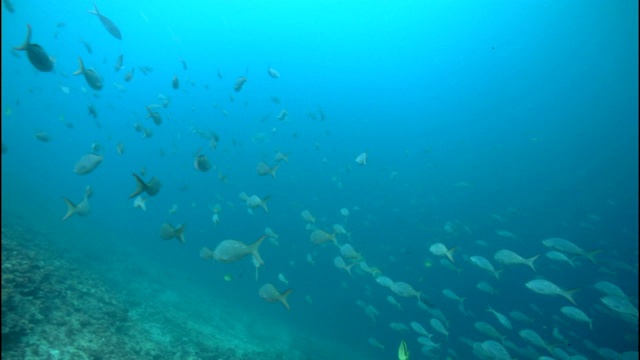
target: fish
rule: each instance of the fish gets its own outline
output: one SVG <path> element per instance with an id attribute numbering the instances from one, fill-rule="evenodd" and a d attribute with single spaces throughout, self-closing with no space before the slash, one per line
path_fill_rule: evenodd
<path id="1" fill-rule="evenodd" d="M 236 81 L 236 82 L 234 85 L 234 90 L 235 92 L 239 92 L 241 90 L 248 79 L 246 77 L 242 76 L 240 76 Z"/>
<path id="2" fill-rule="evenodd" d="M 123 66 L 123 54 L 120 54 L 117 59 L 116 62 L 115 67 L 114 65 L 114 70 L 117 72 L 121 70 Z"/>
<path id="3" fill-rule="evenodd" d="M 212 251 L 205 247 L 201 249 L 200 254 L 201 258 L 208 259 L 213 259 L 219 262 L 226 263 L 232 263 L 240 260 L 246 256 L 251 254 L 256 261 L 261 265 L 265 265 L 259 253 L 259 248 L 263 240 L 268 237 L 264 234 L 255 242 L 249 245 L 237 240 L 230 239 L 224 240 L 218 244 L 214 250 Z"/>
<path id="4" fill-rule="evenodd" d="M 339 247 L 335 234 L 336 233 L 330 234 L 320 229 L 315 229 L 310 235 L 310 240 L 313 244 L 318 245 L 331 241 L 332 242 L 337 246 Z"/>
<path id="5" fill-rule="evenodd" d="M 146 208 L 146 202 L 148 198 L 149 197 L 143 197 L 140 195 L 138 195 L 134 200 L 133 206 L 135 207 L 133 208 L 139 208 L 144 211 L 148 210 Z"/>
<path id="6" fill-rule="evenodd" d="M 396 307 L 400 310 L 402 310 L 402 308 L 401 304 L 397 302 L 397 301 L 393 296 L 389 295 L 386 298 L 388 302 L 392 305 Z"/>
<path id="7" fill-rule="evenodd" d="M 178 75 L 174 75 L 173 79 L 172 80 L 172 88 L 174 89 L 178 89 L 179 87 L 179 80 L 177 76 Z"/>
<path id="8" fill-rule="evenodd" d="M 469 258 L 472 263 L 480 268 L 490 272 L 498 279 L 500 274 L 503 271 L 501 270 L 496 271 L 492 264 L 485 258 L 481 256 L 472 256 Z"/>
<path id="9" fill-rule="evenodd" d="M 410 323 L 411 328 L 419 334 L 427 337 L 431 337 L 431 334 L 428 333 L 420 323 L 414 321 Z"/>
<path id="10" fill-rule="evenodd" d="M 593 328 L 592 319 L 587 316 L 583 311 L 575 307 L 569 306 L 565 306 L 560 309 L 562 313 L 571 319 L 577 321 L 583 322 L 587 322 L 589 325 L 591 330 L 593 330 Z"/>
<path id="11" fill-rule="evenodd" d="M 346 243 L 341 246 L 340 247 L 340 253 L 344 258 L 357 261 L 361 259 L 361 253 L 356 252 L 356 251 L 351 244 L 347 243 Z"/>
<path id="12" fill-rule="evenodd" d="M 4 4 L 6 9 L 11 13 L 14 13 L 15 9 L 13 3 L 12 4 L 10 0 L 3 0 L 3 4 Z"/>
<path id="13" fill-rule="evenodd" d="M 146 184 L 139 176 L 134 173 L 133 175 L 136 181 L 137 188 L 133 193 L 129 195 L 129 198 L 132 198 L 144 192 L 146 192 L 150 196 L 155 196 L 159 191 L 162 184 L 159 181 L 155 176 Z"/>
<path id="14" fill-rule="evenodd" d="M 507 317 L 500 313 L 496 311 L 490 306 L 485 310 L 493 314 L 502 325 L 506 328 L 510 330 L 514 329 L 513 328 L 511 323 Z"/>
<path id="15" fill-rule="evenodd" d="M 182 65 L 184 70 L 187 70 L 188 66 L 187 68 L 187 64 L 186 61 L 182 58 L 179 59 Z"/>
<path id="16" fill-rule="evenodd" d="M 96 108 L 95 105 L 91 104 L 89 105 L 88 106 L 88 114 L 94 118 L 95 120 L 98 116 L 98 113 Z"/>
<path id="17" fill-rule="evenodd" d="M 277 78 L 276 79 L 280 77 L 280 73 L 276 70 L 269 66 L 268 69 L 268 75 L 273 78 Z"/>
<path id="18" fill-rule="evenodd" d="M 40 71 L 45 72 L 49 72 L 53 71 L 54 63 L 52 59 L 40 45 L 31 43 L 32 29 L 30 24 L 27 24 L 27 35 L 24 43 L 20 46 L 13 48 L 16 50 L 22 51 L 26 51 L 29 60 L 34 67 Z"/>
<path id="19" fill-rule="evenodd" d="M 290 310 L 290 307 L 288 303 L 287 298 L 291 293 L 293 289 L 289 289 L 281 293 L 276 289 L 274 285 L 267 283 L 260 288 L 258 292 L 259 296 L 265 300 L 269 302 L 280 301 L 284 305 L 287 310 Z"/>
<path id="20" fill-rule="evenodd" d="M 546 280 L 539 279 L 529 281 L 525 285 L 526 287 L 535 292 L 544 295 L 555 296 L 559 295 L 564 297 L 572 303 L 575 305 L 577 305 L 572 296 L 572 295 L 580 289 L 564 290 L 556 285 Z"/>
<path id="21" fill-rule="evenodd" d="M 372 337 L 371 336 L 368 340 L 369 344 L 373 346 L 374 347 L 384 350 L 385 349 L 384 345 L 383 345 L 376 339 Z"/>
<path id="22" fill-rule="evenodd" d="M 203 154 L 200 154 L 195 157 L 194 162 L 194 168 L 199 171 L 204 172 L 205 172 L 211 169 L 211 165 L 207 157 Z"/>
<path id="23" fill-rule="evenodd" d="M 336 256 L 333 262 L 335 267 L 339 269 L 341 269 L 347 271 L 349 275 L 353 277 L 351 273 L 351 268 L 358 263 L 355 262 L 348 265 L 347 265 L 343 258 L 340 256 Z"/>
<path id="24" fill-rule="evenodd" d="M 382 286 L 390 288 L 394 283 L 394 281 L 386 276 L 380 275 L 376 277 L 375 276 L 375 281 Z"/>
<path id="25" fill-rule="evenodd" d="M 504 346 L 497 342 L 493 340 L 487 340 L 480 343 L 474 344 L 473 350 L 475 355 L 479 358 L 484 359 L 499 359 L 503 360 L 512 358 L 507 351 Z"/>
<path id="26" fill-rule="evenodd" d="M 103 160 L 103 156 L 90 153 L 81 157 L 76 163 L 74 167 L 74 172 L 81 175 L 85 175 L 93 171 Z"/>
<path id="27" fill-rule="evenodd" d="M 84 45 L 89 54 L 92 54 L 92 48 L 89 42 L 88 42 L 82 38 L 80 38 L 80 42 Z"/>
<path id="28" fill-rule="evenodd" d="M 152 72 L 153 72 L 153 68 L 152 68 L 149 66 L 143 65 L 145 66 L 140 66 L 138 67 L 139 69 L 145 76 Z"/>
<path id="29" fill-rule="evenodd" d="M 64 196 L 63 199 L 67 206 L 67 212 L 61 220 L 62 222 L 75 214 L 80 215 L 78 216 L 83 216 L 87 215 L 90 211 L 89 199 L 93 193 L 91 187 L 87 186 L 85 190 L 84 196 L 82 201 L 76 205 Z"/>
<path id="30" fill-rule="evenodd" d="M 278 114 L 276 118 L 280 121 L 283 121 L 287 119 L 288 115 L 288 111 L 286 109 L 282 109 L 279 114 Z"/>
<path id="31" fill-rule="evenodd" d="M 163 223 L 160 229 L 160 235 L 162 239 L 166 240 L 177 239 L 181 243 L 185 243 L 185 238 L 184 233 L 185 229 L 185 225 L 181 224 L 175 227 L 168 223 Z"/>
<path id="32" fill-rule="evenodd" d="M 259 176 L 271 175 L 275 180 L 277 178 L 276 173 L 276 172 L 280 166 L 280 164 L 277 165 L 273 167 L 268 166 L 265 162 L 260 162 L 256 167 L 256 171 Z"/>
<path id="33" fill-rule="evenodd" d="M 601 298 L 601 302 L 605 304 L 609 309 L 615 312 L 619 315 L 624 319 L 635 324 L 638 324 L 639 313 L 637 308 L 627 299 L 612 295 L 608 295 Z"/>
<path id="34" fill-rule="evenodd" d="M 280 273 L 278 275 L 278 279 L 286 285 L 288 285 L 289 281 L 285 278 L 284 274 Z"/>
<path id="35" fill-rule="evenodd" d="M 432 245 L 431 245 L 429 249 L 431 253 L 437 256 L 446 256 L 452 263 L 455 262 L 453 258 L 453 254 L 457 247 L 452 247 L 451 249 L 447 249 L 445 245 L 441 243 L 436 243 Z"/>
<path id="36" fill-rule="evenodd" d="M 435 318 L 431 318 L 430 320 L 430 324 L 434 330 L 435 330 L 444 335 L 448 338 L 449 333 L 441 321 Z"/>
<path id="37" fill-rule="evenodd" d="M 545 246 L 558 250 L 565 253 L 574 255 L 578 255 L 586 257 L 595 264 L 597 264 L 595 259 L 595 255 L 603 251 L 600 249 L 590 251 L 586 251 L 576 245 L 570 241 L 562 238 L 548 238 L 542 241 Z"/>
<path id="38" fill-rule="evenodd" d="M 263 208 L 266 213 L 269 213 L 269 210 L 267 206 L 267 202 L 270 198 L 270 196 L 266 196 L 262 199 L 261 199 L 256 195 L 249 196 L 245 193 L 243 192 L 239 194 L 240 199 L 244 201 L 248 208 L 253 209 L 259 207 L 259 206 Z"/>
<path id="39" fill-rule="evenodd" d="M 135 69 L 136 68 L 132 68 L 131 71 L 127 72 L 124 76 L 123 78 L 125 82 L 128 82 L 132 80 Z"/>
<path id="40" fill-rule="evenodd" d="M 92 68 L 85 68 L 81 57 L 78 57 L 79 63 L 79 68 L 72 75 L 80 75 L 80 74 L 84 75 L 85 79 L 89 86 L 95 90 L 100 90 L 103 88 L 103 84 L 101 76 Z"/>
<path id="41" fill-rule="evenodd" d="M 422 301 L 420 300 L 421 292 L 416 291 L 412 286 L 404 282 L 394 282 L 390 287 L 391 291 L 392 291 L 398 295 L 405 297 L 416 296 L 418 299 L 418 304 Z"/>
<path id="42" fill-rule="evenodd" d="M 285 162 L 289 162 L 288 155 L 289 154 L 284 154 L 280 152 L 277 152 L 274 156 L 274 160 L 278 162 L 282 161 L 283 159 Z"/>
<path id="43" fill-rule="evenodd" d="M 120 40 L 123 38 L 119 29 L 111 20 L 100 13 L 94 1 L 94 10 L 88 10 L 88 12 L 94 15 L 98 16 L 99 19 L 105 28 L 111 35 Z"/>
<path id="44" fill-rule="evenodd" d="M 42 142 L 49 142 L 51 139 L 50 135 L 46 132 L 42 131 L 40 131 L 35 134 L 36 139 Z"/>
<path id="45" fill-rule="evenodd" d="M 366 165 L 367 160 L 368 156 L 366 152 L 363 152 L 355 158 L 355 162 L 361 165 Z"/>
<path id="46" fill-rule="evenodd" d="M 119 155 L 123 155 L 124 151 L 125 153 L 125 148 L 123 143 L 122 142 L 118 142 L 118 144 L 116 146 L 116 150 Z"/>
<path id="47" fill-rule="evenodd" d="M 572 260 L 573 259 L 569 259 L 565 254 L 558 251 L 550 251 L 545 254 L 547 258 L 557 261 L 561 262 L 565 262 L 572 266 L 575 269 L 575 265 Z"/>
<path id="48" fill-rule="evenodd" d="M 504 265 L 509 265 L 522 264 L 531 267 L 533 271 L 537 271 L 534 266 L 534 261 L 541 255 L 539 254 L 527 259 L 523 258 L 514 252 L 506 249 L 502 249 L 497 252 L 494 256 L 495 260 Z"/>
<path id="49" fill-rule="evenodd" d="M 307 210 L 303 210 L 301 213 L 301 215 L 304 220 L 305 221 L 309 223 L 315 223 L 316 220 L 314 216 Z"/>
<path id="50" fill-rule="evenodd" d="M 540 336 L 539 334 L 534 331 L 530 329 L 523 329 L 518 332 L 519 335 L 524 339 L 539 347 L 541 347 L 553 354 L 553 352 L 552 347 L 547 344 Z"/>
<path id="51" fill-rule="evenodd" d="M 149 106 L 145 106 L 146 110 L 148 111 L 147 118 L 152 118 L 153 121 L 155 125 L 159 125 L 158 126 L 162 124 L 162 117 L 160 113 L 156 111 L 155 111 Z"/>
<path id="52" fill-rule="evenodd" d="M 478 321 L 474 323 L 474 328 L 479 332 L 483 334 L 491 337 L 496 338 L 502 341 L 505 339 L 505 336 L 501 335 L 493 326 L 485 322 L 479 321 Z"/>

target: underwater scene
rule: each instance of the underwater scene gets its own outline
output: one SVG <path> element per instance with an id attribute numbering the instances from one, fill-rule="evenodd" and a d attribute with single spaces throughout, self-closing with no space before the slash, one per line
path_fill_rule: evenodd
<path id="1" fill-rule="evenodd" d="M 2 0 L 2 359 L 210 359 L 214 360 L 399 359 L 574 359 L 638 360 L 638 2 L 626 1 L 341 1 L 333 0 L 55 1 Z"/>

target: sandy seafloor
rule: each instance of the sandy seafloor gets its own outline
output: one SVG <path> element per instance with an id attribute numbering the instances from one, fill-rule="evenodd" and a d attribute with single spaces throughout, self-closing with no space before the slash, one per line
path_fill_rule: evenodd
<path id="1" fill-rule="evenodd" d="M 34 223 L 3 209 L 2 214 L 2 359 L 222 359 L 226 360 L 253 359 L 322 359 L 339 358 L 362 359 L 365 355 L 356 353 L 344 345 L 324 341 L 315 335 L 270 320 L 268 313 L 261 318 L 232 303 L 226 303 L 185 282 L 172 282 L 166 274 L 149 272 L 143 263 L 127 263 L 126 256 L 119 255 L 112 269 L 91 269 L 92 262 L 71 247 L 63 246 Z M 106 264 L 97 260 L 101 267 Z"/>

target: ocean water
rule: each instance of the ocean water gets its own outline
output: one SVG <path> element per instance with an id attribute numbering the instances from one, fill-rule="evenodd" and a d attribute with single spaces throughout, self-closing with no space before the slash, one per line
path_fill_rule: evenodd
<path id="1" fill-rule="evenodd" d="M 9 359 L 336 359 L 396 359 L 400 342 L 406 340 L 412 358 L 493 359 L 479 344 L 493 338 L 474 329 L 479 320 L 497 328 L 511 358 L 536 359 L 540 356 L 590 358 L 638 357 L 638 5 L 634 2 L 558 2 L 302 1 L 100 2 L 98 10 L 120 28 L 122 39 L 116 39 L 90 11 L 92 2 L 62 1 L 53 6 L 14 0 L 14 12 L 2 9 L 2 214 L 3 244 L 2 357 Z M 420 292 L 423 306 L 380 285 L 356 263 L 349 274 L 333 265 L 340 252 L 333 244 L 313 245 L 309 234 L 316 228 L 332 233 L 334 224 L 341 224 L 351 235 L 337 234 L 337 242 L 355 247 L 366 263 L 394 281 L 404 281 Z M 250 255 L 230 265 L 200 258 L 199 251 L 229 238 L 252 244 L 269 227 L 278 234 L 277 244 L 265 239 L 259 250 L 265 264 L 256 271 Z M 573 304 L 563 297 L 536 294 L 524 284 L 541 277 L 565 289 L 580 289 L 573 296 L 577 305 L 592 321 L 593 327 L 566 317 L 559 309 Z M 548 259 L 544 238 L 562 237 L 587 250 L 602 250 L 594 260 L 569 254 L 575 266 Z M 11 50 L 24 42 L 27 24 L 32 25 L 32 40 L 56 60 L 52 73 L 37 71 L 23 51 Z M 623 316 L 605 305 L 595 283 L 607 281 L 623 290 L 636 315 Z M 133 207 L 134 172 L 147 181 L 156 176 L 162 184 L 158 195 L 148 197 L 145 210 Z M 400 332 L 390 328 L 391 322 L 421 323 L 440 347 L 426 351 L 414 330 Z M 540 254 L 533 269 L 523 265 L 501 265 L 493 255 L 504 248 L 528 258 Z M 90 213 L 61 221 L 67 210 L 63 197 L 78 205 L 87 186 L 91 186 Z M 261 298 L 257 289 L 269 282 L 282 292 L 290 288 L 289 309 Z M 103 89 L 93 90 L 82 75 L 74 76 L 79 57 L 102 77 Z M 104 156 L 101 164 L 84 176 L 73 172 L 75 163 L 88 152 Z M 454 248 L 454 272 L 428 249 L 439 242 Z M 161 224 L 185 225 L 185 243 L 160 238 Z M 500 324 L 487 307 L 506 315 L 518 310 L 534 320 L 530 324 L 511 318 L 512 330 Z M 268 211 L 248 208 L 239 193 L 268 197 Z M 499 279 L 468 260 L 483 255 L 501 272 Z M 524 328 L 536 331 L 548 346 L 536 346 L 519 334 Z M 213 168 L 203 172 L 193 167 L 196 155 L 206 155 Z M 450 335 L 439 334 L 429 323 L 439 313 Z M 260 161 L 277 168 L 276 176 L 256 174 Z M 465 298 L 463 309 L 441 292 L 446 288 Z M 216 133 L 220 137 L 215 148 L 197 131 Z M 147 117 L 147 105 L 162 115 L 160 126 Z M 475 285 L 486 280 L 498 292 L 489 295 Z M 301 217 L 302 210 L 309 210 L 316 219 L 311 225 Z M 369 156 L 365 166 L 354 161 L 362 152 Z M 239 77 L 248 79 L 240 91 L 233 90 Z M 401 304 L 401 310 L 385 300 L 390 294 Z M 148 128 L 154 135 L 146 138 L 135 126 Z M 118 56 L 123 55 L 123 69 L 114 70 Z M 370 317 L 361 303 L 377 311 Z M 289 161 L 273 158 L 280 151 Z"/>

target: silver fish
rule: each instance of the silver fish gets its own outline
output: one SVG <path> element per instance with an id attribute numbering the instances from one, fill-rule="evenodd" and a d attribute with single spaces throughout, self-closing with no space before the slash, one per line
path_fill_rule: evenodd
<path id="1" fill-rule="evenodd" d="M 111 20 L 100 13 L 94 1 L 94 10 L 88 10 L 88 12 L 97 16 L 105 28 L 111 35 L 120 40 L 122 39 L 122 36 L 120 31 L 118 28 Z"/>

